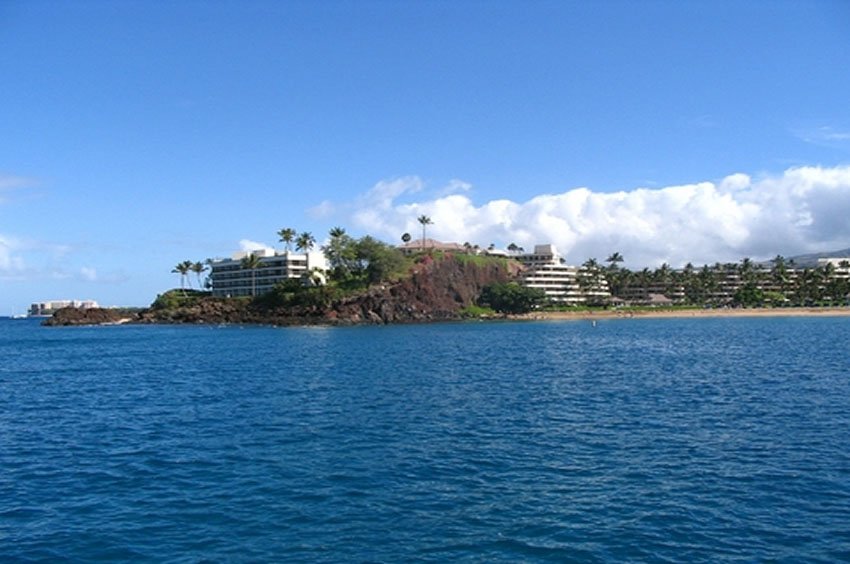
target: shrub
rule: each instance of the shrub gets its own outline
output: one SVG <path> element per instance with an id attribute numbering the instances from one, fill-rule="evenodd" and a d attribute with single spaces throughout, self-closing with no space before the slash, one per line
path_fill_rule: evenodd
<path id="1" fill-rule="evenodd" d="M 543 291 L 538 289 L 525 287 L 515 282 L 490 284 L 483 289 L 478 304 L 484 306 L 488 306 L 499 313 L 508 314 L 519 314 L 526 313 L 545 303 L 546 297 Z"/>

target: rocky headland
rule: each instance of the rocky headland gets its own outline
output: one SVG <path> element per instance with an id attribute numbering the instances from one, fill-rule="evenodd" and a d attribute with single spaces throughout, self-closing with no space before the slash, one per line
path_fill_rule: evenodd
<path id="1" fill-rule="evenodd" d="M 426 257 L 415 265 L 406 277 L 398 281 L 376 285 L 360 293 L 332 301 L 326 305 L 278 307 L 259 300 L 240 298 L 217 298 L 209 296 L 193 299 L 172 307 L 152 306 L 143 310 L 93 309 L 64 308 L 45 321 L 44 325 L 57 326 L 134 323 L 139 324 L 253 324 L 276 325 L 342 325 L 408 323 L 455 320 L 461 318 L 463 309 L 474 304 L 484 287 L 490 284 L 509 281 L 516 275 L 516 269 L 507 261 L 475 261 L 447 255 L 434 258 Z"/>

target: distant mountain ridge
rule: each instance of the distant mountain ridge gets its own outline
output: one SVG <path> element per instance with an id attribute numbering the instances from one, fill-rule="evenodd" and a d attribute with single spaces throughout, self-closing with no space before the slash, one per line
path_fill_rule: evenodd
<path id="1" fill-rule="evenodd" d="M 796 266 L 801 267 L 810 267 L 817 266 L 818 259 L 829 258 L 848 258 L 850 261 L 850 248 L 845 248 L 847 249 L 827 252 L 814 253 L 799 255 L 787 258 L 788 261 L 793 260 Z"/>

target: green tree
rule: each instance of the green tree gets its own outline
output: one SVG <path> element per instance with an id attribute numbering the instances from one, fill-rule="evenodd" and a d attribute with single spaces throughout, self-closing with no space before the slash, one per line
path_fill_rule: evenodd
<path id="1" fill-rule="evenodd" d="M 539 289 L 526 287 L 514 282 L 496 283 L 484 287 L 478 301 L 480 305 L 489 307 L 502 314 L 519 314 L 526 313 L 543 304 L 546 300 L 545 293 Z"/>
<path id="2" fill-rule="evenodd" d="M 756 268 L 753 262 L 750 258 L 746 257 L 741 260 L 741 262 L 738 268 L 738 273 L 740 274 L 742 282 L 746 284 L 749 283 L 754 283 L 756 279 Z"/>
<path id="3" fill-rule="evenodd" d="M 250 270 L 252 275 L 252 296 L 256 296 L 256 270 L 262 266 L 262 263 L 260 257 L 252 253 L 250 253 L 241 260 L 241 268 Z"/>
<path id="4" fill-rule="evenodd" d="M 188 260 L 180 262 L 173 268 L 171 272 L 180 274 L 180 288 L 185 292 L 185 283 L 188 278 L 188 274 L 192 268 L 193 262 Z"/>
<path id="5" fill-rule="evenodd" d="M 733 303 L 745 307 L 758 307 L 764 304 L 765 298 L 764 291 L 758 287 L 756 283 L 751 281 L 746 283 L 737 290 L 733 296 Z"/>
<path id="6" fill-rule="evenodd" d="M 604 261 L 609 263 L 609 269 L 616 270 L 618 264 L 624 261 L 623 256 L 618 252 L 614 252 Z"/>
<path id="7" fill-rule="evenodd" d="M 291 250 L 291 245 L 295 239 L 296 235 L 295 229 L 289 228 L 283 228 L 277 232 L 280 242 L 284 242 L 287 253 Z"/>
<path id="8" fill-rule="evenodd" d="M 399 249 L 381 242 L 369 236 L 365 236 L 356 243 L 356 267 L 359 275 L 364 278 L 367 284 L 375 284 L 389 279 L 399 274 L 406 264 L 404 256 Z"/>
<path id="9" fill-rule="evenodd" d="M 625 261 L 623 257 L 619 252 L 613 252 L 606 260 L 609 264 L 605 273 L 605 277 L 608 282 L 609 289 L 612 295 L 619 295 L 623 289 L 625 280 L 628 277 L 627 272 L 623 272 L 619 267 L 618 263 Z"/>
<path id="10" fill-rule="evenodd" d="M 198 280 L 199 289 L 203 289 L 203 283 L 201 279 L 201 275 L 209 268 L 202 262 L 194 262 L 191 266 L 191 271 L 195 273 Z"/>
<path id="11" fill-rule="evenodd" d="M 781 293 L 787 296 L 790 284 L 790 279 L 786 259 L 780 254 L 770 261 L 774 264 L 771 269 L 771 277 Z"/>
<path id="12" fill-rule="evenodd" d="M 416 219 L 422 226 L 422 249 L 424 250 L 425 246 L 426 236 L 426 225 L 432 225 L 433 223 L 430 217 L 423 214 Z"/>
<path id="13" fill-rule="evenodd" d="M 594 258 L 590 258 L 583 263 L 576 276 L 576 280 L 582 293 L 584 294 L 586 303 L 593 305 L 598 305 L 602 299 L 599 295 L 603 287 L 602 283 L 605 278 L 600 268 L 598 261 Z"/>
<path id="14" fill-rule="evenodd" d="M 344 281 L 351 275 L 352 267 L 355 257 L 354 240 L 340 227 L 334 227 L 329 232 L 330 238 L 328 244 L 322 247 L 328 261 L 331 279 L 338 281 Z"/>
<path id="15" fill-rule="evenodd" d="M 306 253 L 311 251 L 315 244 L 315 239 L 310 232 L 303 232 L 296 238 L 296 250 L 300 250 Z"/>

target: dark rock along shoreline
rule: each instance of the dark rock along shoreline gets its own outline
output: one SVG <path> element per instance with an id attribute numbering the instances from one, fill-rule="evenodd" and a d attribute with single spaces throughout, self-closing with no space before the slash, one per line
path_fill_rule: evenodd
<path id="1" fill-rule="evenodd" d="M 514 273 L 503 263 L 478 264 L 471 261 L 460 260 L 449 255 L 436 259 L 428 257 L 414 267 L 409 277 L 402 280 L 373 287 L 361 295 L 342 299 L 325 308 L 286 308 L 264 309 L 247 300 L 206 297 L 191 305 L 167 309 L 148 308 L 139 311 L 97 308 L 93 309 L 66 308 L 57 312 L 43 323 L 50 326 L 93 325 L 129 323 L 142 324 L 253 324 L 276 325 L 340 325 L 410 323 L 459 319 L 461 310 L 475 302 L 484 287 L 489 284 L 509 281 Z"/>

